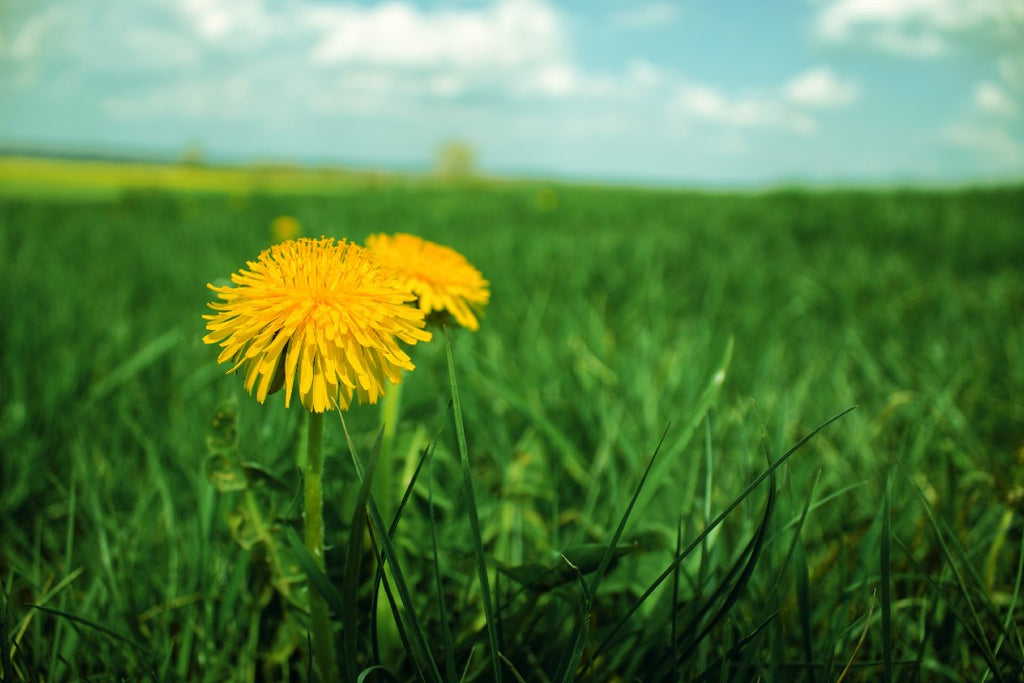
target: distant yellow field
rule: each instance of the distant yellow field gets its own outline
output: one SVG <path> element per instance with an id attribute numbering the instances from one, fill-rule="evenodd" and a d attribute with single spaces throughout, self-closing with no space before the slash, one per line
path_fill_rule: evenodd
<path id="1" fill-rule="evenodd" d="M 128 190 L 155 189 L 189 192 L 230 193 L 250 193 L 254 192 L 285 193 L 305 192 L 316 193 L 393 181 L 400 176 L 364 171 L 349 171 L 333 168 L 312 168 L 276 166 L 222 167 L 217 166 L 4 156 L 0 156 L 0 196 L 65 195 L 107 197 Z"/>

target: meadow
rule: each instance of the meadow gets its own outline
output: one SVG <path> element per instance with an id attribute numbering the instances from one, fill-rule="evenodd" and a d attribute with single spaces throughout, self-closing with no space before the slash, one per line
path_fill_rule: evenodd
<path id="1" fill-rule="evenodd" d="M 1024 267 L 1024 188 L 712 192 L 513 182 L 350 181 L 330 187 L 144 187 L 64 194 L 8 187 L 0 201 L 0 450 L 2 457 L 0 580 L 0 680 L 310 681 L 307 591 L 320 591 L 332 606 L 342 673 L 360 680 L 701 681 L 1014 681 L 1024 672 Z M 405 376 L 389 460 L 392 496 L 377 496 L 387 519 L 404 502 L 389 545 L 362 513 L 365 496 L 340 419 L 329 416 L 325 445 L 327 572 L 318 575 L 293 539 L 301 524 L 301 474 L 296 465 L 304 415 L 275 396 L 260 407 L 202 341 L 209 283 L 222 282 L 273 242 L 272 221 L 294 215 L 307 235 L 363 239 L 374 232 L 411 232 L 457 249 L 484 273 L 493 292 L 479 331 L 449 330 L 460 420 L 455 419 L 443 334 L 410 350 L 417 368 Z M 366 464 L 376 455 L 382 406 L 356 405 L 343 418 L 358 458 Z M 473 535 L 456 432 L 464 427 L 481 542 Z M 490 601 L 482 596 L 477 552 L 485 555 Z M 378 587 L 378 552 L 390 557 L 385 589 Z"/>

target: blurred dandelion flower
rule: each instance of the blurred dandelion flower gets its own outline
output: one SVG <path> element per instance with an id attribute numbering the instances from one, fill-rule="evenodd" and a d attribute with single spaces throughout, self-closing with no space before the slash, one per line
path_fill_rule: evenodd
<path id="1" fill-rule="evenodd" d="M 489 283 L 461 254 L 447 247 L 407 234 L 399 233 L 391 236 L 380 234 L 370 236 L 367 240 L 367 246 L 384 265 L 394 269 L 403 285 L 416 296 L 418 307 L 428 315 L 449 312 L 459 324 L 471 330 L 477 330 L 479 326 L 477 316 L 489 300 Z"/>
<path id="2" fill-rule="evenodd" d="M 390 268 L 383 268 L 367 249 L 344 240 L 303 238 L 271 246 L 230 278 L 236 286 L 208 286 L 221 299 L 208 304 L 217 314 L 205 315 L 209 332 L 202 341 L 223 347 L 217 362 L 233 362 L 232 372 L 245 367 L 245 387 L 261 403 L 284 384 L 286 407 L 297 382 L 302 405 L 317 414 L 334 407 L 347 408 L 354 392 L 361 403 L 374 403 L 384 391 L 384 382 L 399 383 L 402 369 L 414 369 L 409 356 L 398 346 L 397 339 L 410 344 L 430 340 L 431 334 L 424 330 L 424 312 L 405 304 L 414 298 Z"/>
<path id="3" fill-rule="evenodd" d="M 559 200 L 558 195 L 554 189 L 546 187 L 537 191 L 535 198 L 535 204 L 538 210 L 545 213 L 554 211 L 558 208 Z"/>
<path id="4" fill-rule="evenodd" d="M 274 240 L 278 242 L 296 239 L 302 235 L 302 228 L 300 222 L 295 217 L 288 215 L 282 215 L 277 217 L 272 221 L 271 228 L 271 233 Z"/>

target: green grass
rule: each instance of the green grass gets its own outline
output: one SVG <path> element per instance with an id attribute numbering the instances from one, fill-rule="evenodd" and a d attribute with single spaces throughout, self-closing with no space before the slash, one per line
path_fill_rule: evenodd
<path id="1" fill-rule="evenodd" d="M 306 591 L 319 584 L 346 622 L 336 634 L 344 671 L 379 667 L 369 680 L 491 679 L 496 666 L 508 681 L 587 680 L 1018 680 L 1024 660 L 1021 584 L 1024 508 L 1024 189 L 720 194 L 557 186 L 553 211 L 550 189 L 528 183 L 450 188 L 388 183 L 319 195 L 138 192 L 80 200 L 7 197 L 0 206 L 0 450 L 3 460 L 0 557 L 0 677 L 4 680 L 307 680 Z M 295 462 L 305 421 L 277 399 L 259 407 L 201 341 L 208 282 L 224 279 L 270 243 L 270 221 L 281 213 L 297 216 L 307 233 L 361 239 L 373 232 L 411 231 L 463 252 L 490 279 L 493 297 L 478 333 L 452 330 L 452 359 L 458 387 L 456 420 L 443 335 L 411 351 L 418 368 L 402 382 L 402 418 L 391 446 L 398 483 L 417 475 L 392 538 L 374 517 L 363 540 L 355 502 L 366 494 L 353 463 L 373 460 L 380 407 L 356 406 L 344 416 L 355 455 L 337 418 L 327 420 L 325 478 L 328 568 L 311 583 L 289 531 L 301 526 L 300 472 Z M 482 557 L 494 607 L 489 630 L 480 585 Z M 856 404 L 853 410 L 778 461 L 819 425 Z M 478 527 L 471 528 L 464 474 L 474 489 Z M 390 569 L 382 590 L 373 590 L 381 556 Z M 390 619 L 389 594 L 402 615 L 400 628 Z"/>

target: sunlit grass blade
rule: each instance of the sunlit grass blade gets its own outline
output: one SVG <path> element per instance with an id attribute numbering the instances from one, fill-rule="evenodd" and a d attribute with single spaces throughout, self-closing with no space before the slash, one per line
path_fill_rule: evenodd
<path id="1" fill-rule="evenodd" d="M 446 326 L 442 326 L 445 342 L 448 376 L 452 401 L 452 409 L 462 472 L 462 486 L 468 511 L 472 537 L 472 541 L 485 616 L 493 678 L 496 682 L 501 680 L 501 668 L 499 654 L 501 650 L 498 639 L 498 627 L 489 584 L 487 563 L 483 543 L 476 503 L 461 406 L 456 377 L 450 336 Z"/>

